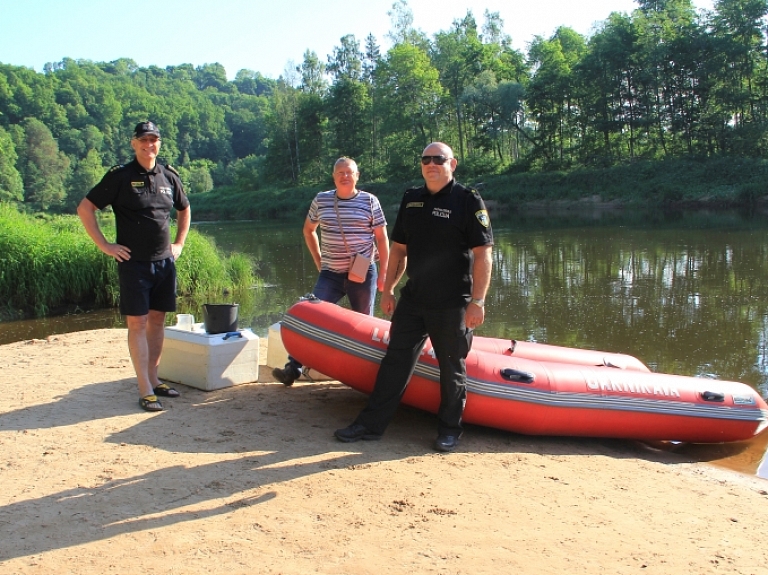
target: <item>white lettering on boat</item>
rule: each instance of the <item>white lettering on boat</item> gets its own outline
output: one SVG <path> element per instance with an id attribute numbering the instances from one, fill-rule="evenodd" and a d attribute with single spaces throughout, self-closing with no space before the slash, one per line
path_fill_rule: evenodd
<path id="1" fill-rule="evenodd" d="M 679 391 L 676 387 L 660 383 L 654 383 L 648 384 L 643 382 L 627 381 L 615 376 L 604 376 L 592 373 L 583 373 L 589 391 L 611 392 L 631 394 L 658 395 L 668 397 L 682 397 Z"/>
<path id="2" fill-rule="evenodd" d="M 757 405 L 754 397 L 746 395 L 733 395 L 733 401 L 735 405 Z"/>
<path id="3" fill-rule="evenodd" d="M 372 341 L 378 342 L 382 342 L 386 345 L 388 345 L 390 336 L 389 331 L 385 329 L 383 336 L 379 338 L 379 329 L 378 327 L 374 329 L 372 336 Z"/>

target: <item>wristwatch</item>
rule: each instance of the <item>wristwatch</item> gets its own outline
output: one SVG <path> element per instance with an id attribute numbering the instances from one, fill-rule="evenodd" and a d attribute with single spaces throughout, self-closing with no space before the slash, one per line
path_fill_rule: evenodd
<path id="1" fill-rule="evenodd" d="M 479 307 L 482 308 L 484 307 L 484 299 L 474 298 L 472 298 L 470 302 L 470 303 L 474 304 Z"/>

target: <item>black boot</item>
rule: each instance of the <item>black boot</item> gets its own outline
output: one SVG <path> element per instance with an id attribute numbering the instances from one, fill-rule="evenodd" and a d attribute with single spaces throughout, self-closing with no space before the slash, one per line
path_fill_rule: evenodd
<path id="1" fill-rule="evenodd" d="M 300 377 L 301 373 L 289 363 L 283 368 L 273 368 L 272 374 L 274 378 L 282 383 L 286 386 L 292 386 L 296 379 Z"/>

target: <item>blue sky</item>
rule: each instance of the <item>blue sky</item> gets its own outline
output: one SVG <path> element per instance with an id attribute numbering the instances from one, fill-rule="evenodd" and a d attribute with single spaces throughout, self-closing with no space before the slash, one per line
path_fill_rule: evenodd
<path id="1" fill-rule="evenodd" d="M 45 63 L 59 61 L 65 57 L 98 61 L 110 61 L 123 57 L 131 58 L 141 66 L 222 63 L 230 80 L 242 68 L 258 71 L 267 77 L 278 78 L 291 60 L 299 64 L 306 49 L 315 51 L 324 62 L 343 35 L 354 34 L 360 42 L 371 32 L 384 50 L 390 45 L 385 35 L 391 28 L 390 11 L 394 0 L 213 0 L 138 0 L 123 2 L 108 0 L 0 0 L 0 62 L 42 70 Z M 547 37 L 559 26 L 566 25 L 587 36 L 595 23 L 605 20 L 612 11 L 629 13 L 638 6 L 633 0 L 409 0 L 415 27 L 429 34 L 448 29 L 453 21 L 471 10 L 481 26 L 485 10 L 499 12 L 516 48 L 523 50 L 536 35 Z M 697 7 L 710 9 L 713 0 L 693 0 Z"/>

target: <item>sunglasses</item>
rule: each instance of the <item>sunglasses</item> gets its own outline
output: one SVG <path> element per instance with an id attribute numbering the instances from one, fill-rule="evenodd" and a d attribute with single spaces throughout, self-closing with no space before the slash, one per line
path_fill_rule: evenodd
<path id="1" fill-rule="evenodd" d="M 431 161 L 436 165 L 444 165 L 448 161 L 452 159 L 443 155 L 438 155 L 436 156 L 422 156 L 421 161 L 422 165 L 428 165 Z"/>

